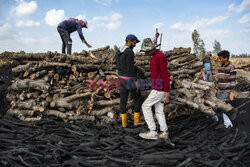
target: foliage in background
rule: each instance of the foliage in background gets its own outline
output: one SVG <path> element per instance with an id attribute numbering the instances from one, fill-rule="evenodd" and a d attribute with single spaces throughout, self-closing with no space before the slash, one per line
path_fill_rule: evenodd
<path id="1" fill-rule="evenodd" d="M 220 42 L 219 43 L 216 39 L 213 44 L 213 50 L 214 48 L 213 52 L 216 57 L 220 51 L 222 51 L 221 45 Z"/>
<path id="2" fill-rule="evenodd" d="M 199 56 L 204 57 L 205 55 L 205 51 L 206 53 L 205 49 L 205 45 L 204 42 L 200 37 L 200 36 L 199 32 L 195 29 L 192 34 L 193 48 L 194 53 L 198 56 L 201 57 Z"/>

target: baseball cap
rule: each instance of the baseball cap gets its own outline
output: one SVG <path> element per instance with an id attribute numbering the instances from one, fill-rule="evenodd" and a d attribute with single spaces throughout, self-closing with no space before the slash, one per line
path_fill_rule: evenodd
<path id="1" fill-rule="evenodd" d="M 212 52 L 211 51 L 207 51 L 206 54 L 207 55 L 212 55 Z"/>
<path id="2" fill-rule="evenodd" d="M 127 34 L 126 41 L 131 40 L 136 40 L 137 44 L 138 43 L 141 41 L 139 40 L 138 39 L 135 35 L 131 34 L 129 34 L 128 36 Z"/>

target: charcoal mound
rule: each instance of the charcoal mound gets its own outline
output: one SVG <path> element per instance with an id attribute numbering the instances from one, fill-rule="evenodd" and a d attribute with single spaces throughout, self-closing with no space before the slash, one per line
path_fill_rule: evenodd
<path id="1" fill-rule="evenodd" d="M 237 128 L 221 129 L 217 122 L 202 114 L 195 114 L 191 116 L 179 117 L 172 119 L 168 122 L 170 133 L 171 141 L 158 140 L 152 141 L 141 139 L 137 134 L 146 130 L 146 126 L 138 127 L 121 128 L 120 123 L 97 125 L 92 122 L 84 121 L 76 121 L 72 124 L 59 121 L 55 119 L 32 122 L 26 122 L 7 116 L 0 119 L 0 166 L 28 166 L 32 167 L 39 166 L 133 166 L 250 166 L 250 146 L 246 134 Z"/>
<path id="2" fill-rule="evenodd" d="M 0 110 L 0 116 L 6 115 L 5 114 L 6 112 L 10 106 L 9 102 L 6 99 L 6 94 L 8 93 L 7 89 L 12 83 L 12 81 L 14 77 L 14 75 L 11 70 L 12 68 L 12 66 L 6 65 L 2 66 L 0 66 L 0 107 L 1 105 Z"/>

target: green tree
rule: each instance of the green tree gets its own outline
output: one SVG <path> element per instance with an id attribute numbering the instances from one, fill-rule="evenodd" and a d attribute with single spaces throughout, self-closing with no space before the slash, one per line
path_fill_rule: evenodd
<path id="1" fill-rule="evenodd" d="M 213 53 L 217 56 L 220 51 L 222 51 L 221 45 L 216 39 L 213 44 L 213 50 L 214 48 Z"/>
<path id="2" fill-rule="evenodd" d="M 114 50 L 116 53 L 119 49 L 117 45 L 114 45 Z"/>
<path id="3" fill-rule="evenodd" d="M 200 36 L 199 38 L 200 35 L 196 29 L 195 29 L 192 34 L 193 46 L 193 50 L 196 55 L 198 55 L 199 45 L 199 40 Z"/>
<path id="4" fill-rule="evenodd" d="M 203 57 L 205 57 L 205 51 L 206 53 L 205 48 L 205 44 L 203 40 L 201 39 L 200 38 L 199 51 L 199 55 Z"/>
<path id="5" fill-rule="evenodd" d="M 200 36 L 199 32 L 195 29 L 192 34 L 193 45 L 193 49 L 194 53 L 198 56 L 204 56 L 205 54 L 205 45 L 204 41 L 200 38 Z"/>

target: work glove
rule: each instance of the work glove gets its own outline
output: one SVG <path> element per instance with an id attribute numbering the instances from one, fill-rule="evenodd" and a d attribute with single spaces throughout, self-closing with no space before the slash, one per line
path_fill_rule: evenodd
<path id="1" fill-rule="evenodd" d="M 229 97 L 230 101 L 233 101 L 234 99 L 234 93 L 232 92 L 231 91 Z"/>

